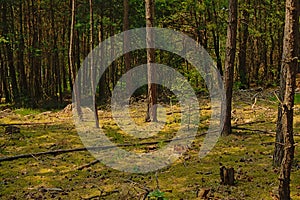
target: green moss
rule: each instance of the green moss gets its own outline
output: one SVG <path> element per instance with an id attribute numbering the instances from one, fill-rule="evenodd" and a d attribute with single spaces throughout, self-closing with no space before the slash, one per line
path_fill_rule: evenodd
<path id="1" fill-rule="evenodd" d="M 258 101 L 253 109 L 252 104 L 238 101 L 234 103 L 233 125 L 252 129 L 269 131 L 269 134 L 235 129 L 233 134 L 227 137 L 221 137 L 213 149 L 204 159 L 199 159 L 198 155 L 204 136 L 198 137 L 194 140 L 192 147 L 178 160 L 171 165 L 159 170 L 156 177 L 155 173 L 139 174 L 131 174 L 114 170 L 107 167 L 100 163 L 96 164 L 78 171 L 77 168 L 95 160 L 88 151 L 75 152 L 56 155 L 47 155 L 4 162 L 0 162 L 0 198 L 5 200 L 16 199 L 75 199 L 88 198 L 99 195 L 104 195 L 103 199 L 137 199 L 147 194 L 147 189 L 155 200 L 160 195 L 168 199 L 195 199 L 198 192 L 204 187 L 211 189 L 209 194 L 212 199 L 272 199 L 270 195 L 278 185 L 278 170 L 272 166 L 272 156 L 275 138 L 274 131 L 276 127 L 276 105 L 265 101 Z M 13 135 L 4 134 L 4 127 L 0 127 L 0 157 L 61 149 L 79 148 L 83 146 L 72 122 L 71 115 L 65 116 L 61 113 L 50 113 L 44 116 L 40 114 L 33 114 L 33 118 L 28 119 L 25 113 L 16 117 L 13 113 L 8 116 L 0 119 L 0 123 L 14 120 L 14 122 L 54 122 L 50 124 L 44 125 L 21 126 L 21 133 Z M 168 122 L 160 132 L 152 137 L 144 139 L 137 139 L 119 129 L 111 118 L 109 111 L 104 111 L 101 119 L 101 125 L 111 140 L 117 143 L 132 143 L 152 141 L 161 141 L 173 137 L 179 126 L 175 119 L 180 118 L 180 112 L 169 116 Z M 295 161 L 292 173 L 291 192 L 293 200 L 299 198 L 300 174 L 298 169 L 300 158 L 298 145 L 296 146 Z M 235 167 L 236 185 L 232 187 L 220 185 L 219 169 L 221 165 L 228 167 Z M 204 132 L 208 128 L 210 112 L 206 104 L 201 111 L 201 119 L 199 134 Z M 135 145 L 124 149 L 136 152 L 147 152 L 149 148 L 145 145 Z M 145 123 L 137 116 L 144 112 L 142 107 L 137 106 L 132 114 L 141 125 Z M 300 119 L 297 114 L 299 108 L 295 106 L 295 124 L 300 124 Z M 43 190 L 43 188 L 61 188 L 59 192 Z M 263 123 L 246 124 L 259 119 L 265 119 Z M 160 142 L 155 146 L 156 150 L 167 144 Z M 295 142 L 300 143 L 300 137 L 295 135 Z M 297 134 L 299 128 L 295 125 L 295 133 Z"/>
<path id="2" fill-rule="evenodd" d="M 25 108 L 21 108 L 19 109 L 15 109 L 14 111 L 15 113 L 23 116 L 30 115 L 35 115 L 41 113 L 41 111 L 36 109 Z"/>

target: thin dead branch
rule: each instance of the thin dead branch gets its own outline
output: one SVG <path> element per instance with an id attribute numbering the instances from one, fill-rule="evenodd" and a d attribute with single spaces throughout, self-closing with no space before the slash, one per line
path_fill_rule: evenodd
<path id="1" fill-rule="evenodd" d="M 275 134 L 275 132 L 266 131 L 264 130 L 253 129 L 241 127 L 234 126 L 236 127 L 232 127 L 232 129 L 237 130 L 242 130 L 256 132 L 264 133 L 271 134 Z"/>
<path id="2" fill-rule="evenodd" d="M 82 169 L 87 168 L 97 163 L 99 163 L 99 160 L 95 160 L 87 164 L 81 166 L 76 169 L 78 170 L 84 170 Z"/>
<path id="3" fill-rule="evenodd" d="M 3 127 L 8 126 L 27 126 L 42 125 L 52 124 L 55 122 L 33 122 L 29 123 L 11 123 L 5 124 L 7 123 L 1 124 L 0 125 L 1 126 L 5 126 Z"/>
<path id="4" fill-rule="evenodd" d="M 129 147 L 139 145 L 143 146 L 144 145 L 152 145 L 162 143 L 168 143 L 175 140 L 183 140 L 189 137 L 184 137 L 186 138 L 170 139 L 161 141 L 145 142 L 140 143 L 136 143 L 128 144 L 130 143 L 123 144 L 119 144 L 108 146 L 88 147 L 77 148 L 69 149 L 61 149 L 50 151 L 33 153 L 16 155 L 15 156 L 3 157 L 0 158 L 0 162 L 6 161 L 10 161 L 15 160 L 22 158 L 28 158 L 33 157 L 36 159 L 37 156 L 48 155 L 56 155 L 66 153 L 84 151 L 91 150 L 95 150 L 108 149 L 119 147 Z M 207 134 L 206 132 L 196 136 L 199 137 Z"/>

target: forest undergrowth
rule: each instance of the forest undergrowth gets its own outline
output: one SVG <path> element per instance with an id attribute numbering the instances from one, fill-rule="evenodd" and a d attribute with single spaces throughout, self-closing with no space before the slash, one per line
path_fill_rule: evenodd
<path id="1" fill-rule="evenodd" d="M 60 111 L 42 111 L 26 109 L 12 109 L 4 106 L 0 111 L 0 199 L 131 199 L 257 199 L 275 199 L 278 185 L 279 169 L 272 166 L 272 156 L 274 147 L 277 111 L 278 102 L 275 93 L 275 89 L 265 89 L 259 88 L 251 90 L 238 90 L 234 92 L 234 99 L 232 115 L 233 134 L 227 137 L 220 137 L 216 145 L 206 157 L 199 159 L 198 153 L 207 129 L 211 112 L 208 99 L 200 99 L 200 122 L 198 134 L 190 148 L 176 162 L 156 172 L 141 174 L 133 174 L 114 170 L 96 161 L 88 151 L 82 150 L 83 145 L 72 121 L 71 105 Z M 107 136 L 115 143 L 122 144 L 144 142 L 144 145 L 134 145 L 123 148 L 139 153 L 155 151 L 163 146 L 165 141 L 174 137 L 179 126 L 180 118 L 180 107 L 176 104 L 164 104 L 167 115 L 165 126 L 156 136 L 140 140 L 120 130 L 112 118 L 109 109 L 101 109 L 99 113 L 100 123 Z M 295 115 L 294 119 L 295 127 L 294 131 L 296 144 L 294 164 L 292 169 L 291 192 L 292 199 L 300 199 L 300 155 L 299 151 L 300 133 L 300 106 L 296 96 Z M 141 125 L 145 124 L 144 120 L 146 102 L 141 100 L 130 105 L 130 113 L 135 122 Z M 221 185 L 219 171 L 221 166 L 235 168 L 235 186 L 230 186 Z M 82 149 L 78 151 L 39 155 L 34 153 L 56 151 L 62 149 Z M 1 159 L 21 154 L 31 154 L 30 157 L 16 159 L 5 161 Z M 8 124 L 15 124 L 16 131 L 7 131 Z"/>

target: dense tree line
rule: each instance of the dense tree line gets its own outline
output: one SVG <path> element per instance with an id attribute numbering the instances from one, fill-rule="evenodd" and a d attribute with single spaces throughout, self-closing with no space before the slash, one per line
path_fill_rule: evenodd
<path id="1" fill-rule="evenodd" d="M 145 1 L 129 0 L 125 8 L 126 2 L 111 0 L 113 1 L 95 0 L 91 2 L 82 0 L 74 0 L 74 14 L 72 10 L 72 1 L 44 0 L 1 0 L 0 35 L 0 96 L 2 101 L 14 103 L 19 106 L 41 106 L 45 102 L 51 102 L 56 106 L 70 96 L 73 79 L 83 60 L 87 56 L 91 49 L 107 38 L 128 29 L 145 27 Z M 270 86 L 279 83 L 279 78 L 283 45 L 284 13 L 284 2 L 277 0 L 241 0 L 238 5 L 237 34 L 235 73 L 234 78 L 236 87 L 244 89 L 254 86 Z M 224 0 L 219 1 L 189 0 L 180 1 L 176 0 L 167 1 L 161 0 L 155 0 L 155 10 L 156 26 L 174 29 L 185 33 L 192 37 L 207 50 L 214 59 L 221 73 L 224 71 L 227 21 L 228 17 L 228 1 Z M 147 57 L 146 51 L 140 51 L 132 52 L 128 59 L 120 58 L 113 63 L 99 82 L 97 97 L 99 101 L 105 101 L 110 94 L 119 77 L 131 67 L 146 63 Z M 165 52 L 159 52 L 156 61 L 176 67 L 179 71 L 189 78 L 192 85 L 200 92 L 204 86 L 199 75 L 194 68 L 183 60 Z M 72 26 L 72 12 L 75 16 Z"/>

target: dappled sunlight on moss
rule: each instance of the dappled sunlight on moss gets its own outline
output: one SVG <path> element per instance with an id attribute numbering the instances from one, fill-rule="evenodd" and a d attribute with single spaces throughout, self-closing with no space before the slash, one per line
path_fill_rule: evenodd
<path id="1" fill-rule="evenodd" d="M 146 192 L 145 188 L 152 190 L 157 189 L 157 180 L 161 191 L 170 199 L 195 199 L 200 188 L 210 188 L 210 192 L 214 199 L 224 199 L 228 198 L 243 199 L 270 199 L 270 193 L 278 184 L 278 169 L 272 167 L 272 159 L 275 137 L 274 133 L 276 126 L 276 105 L 272 105 L 263 101 L 257 101 L 255 110 L 250 103 L 234 102 L 233 125 L 250 129 L 248 130 L 234 130 L 233 134 L 227 137 L 220 137 L 214 148 L 203 158 L 199 160 L 198 153 L 204 139 L 204 135 L 196 137 L 190 149 L 183 153 L 180 158 L 171 165 L 159 170 L 156 181 L 155 173 L 139 174 L 131 174 L 111 169 L 100 163 L 78 170 L 79 167 L 90 163 L 96 159 L 87 151 L 74 152 L 55 155 L 47 155 L 2 162 L 0 164 L 1 187 L 0 194 L 5 199 L 35 199 L 40 196 L 49 199 L 57 198 L 68 199 L 88 198 L 102 194 L 107 194 L 106 199 L 117 199 L 124 198 L 130 193 L 133 199 Z M 13 122 L 9 116 L 0 119 L 0 123 L 47 122 L 51 121 L 52 124 L 20 126 L 22 133 L 13 135 L 4 134 L 4 127 L 0 127 L 0 157 L 36 152 L 83 147 L 72 121 L 71 115 L 52 112 L 47 114 L 38 114 L 26 119 L 20 115 L 16 115 Z M 166 124 L 161 131 L 151 137 L 143 139 L 136 138 L 120 129 L 112 118 L 109 110 L 99 111 L 101 126 L 108 137 L 116 144 L 161 141 L 173 138 L 178 130 L 180 114 L 174 104 L 173 114 L 168 115 Z M 220 185 L 219 166 L 234 167 L 236 176 L 236 185 L 232 187 Z M 300 174 L 295 165 L 300 163 L 299 144 L 295 150 L 295 164 L 293 168 L 291 188 L 293 198 L 297 199 L 300 191 L 296 188 L 300 185 Z M 198 135 L 204 133 L 207 129 L 211 112 L 209 105 L 203 104 L 200 110 L 200 121 Z M 129 151 L 141 153 L 156 151 L 168 143 L 159 143 L 154 145 L 135 145 L 123 148 Z M 137 119 L 137 123 L 144 124 L 144 107 L 134 106 L 131 111 L 132 117 Z M 295 109 L 295 134 L 299 134 L 299 115 Z M 62 192 L 56 192 L 47 191 L 42 188 L 60 188 Z M 300 136 L 295 136 L 295 142 L 300 143 Z M 260 130 L 268 132 L 264 133 L 250 130 Z M 166 107 L 166 112 L 171 113 L 170 108 Z M 260 120 L 265 122 L 255 123 Z"/>

